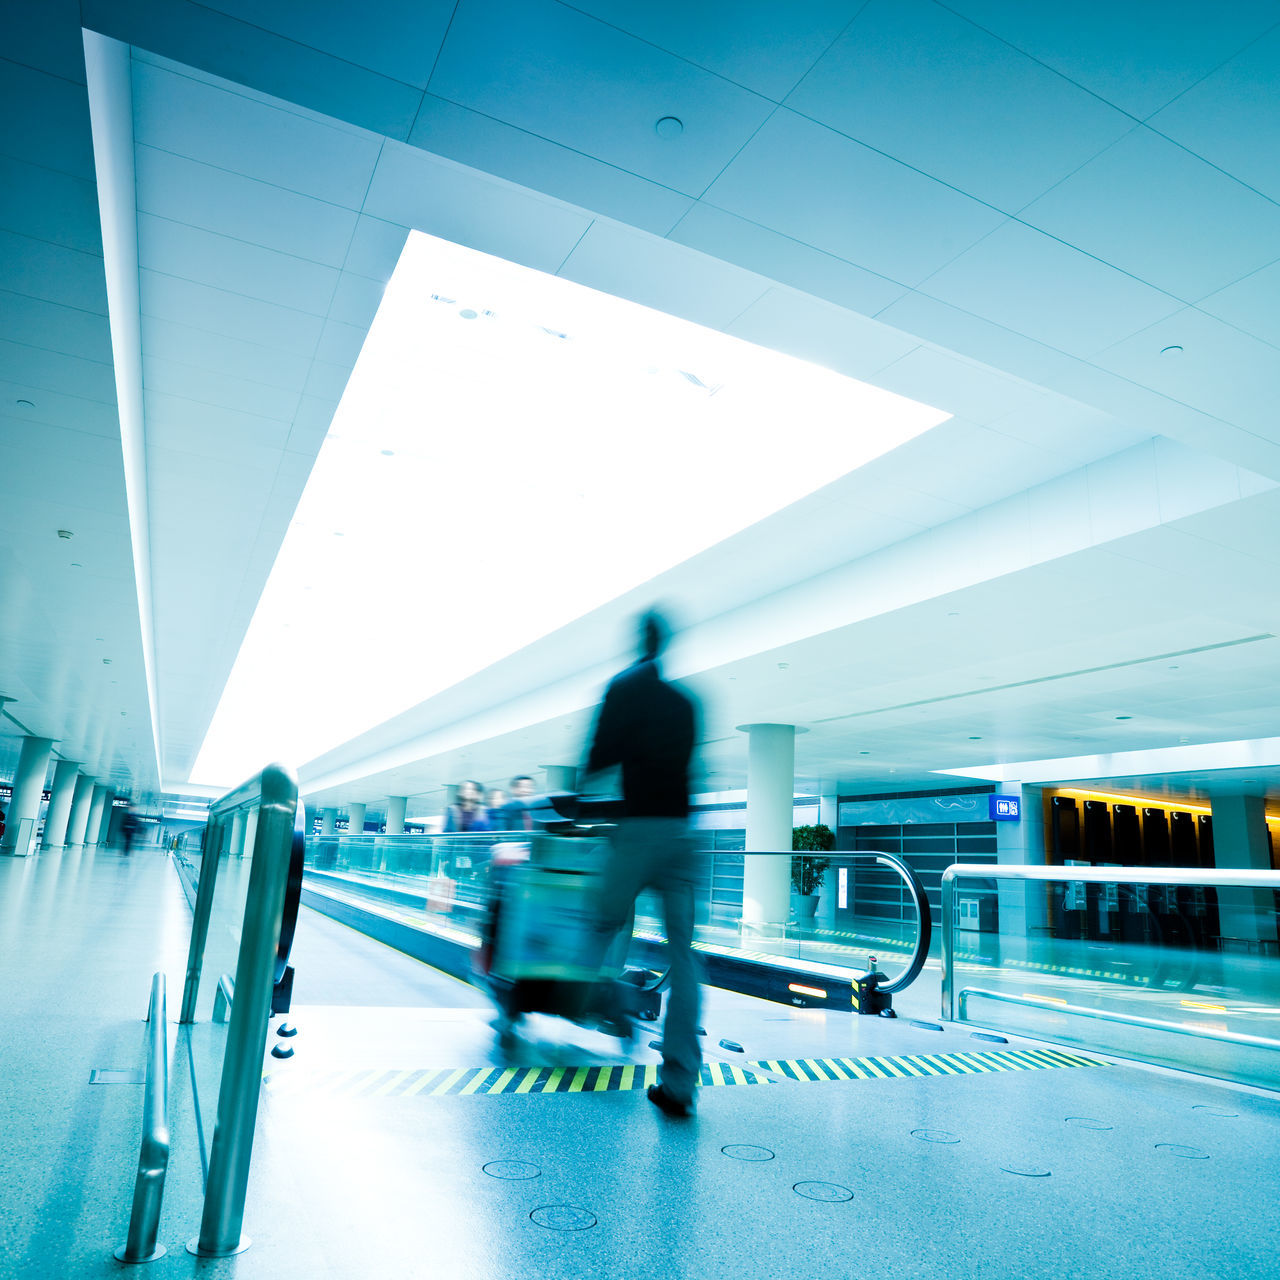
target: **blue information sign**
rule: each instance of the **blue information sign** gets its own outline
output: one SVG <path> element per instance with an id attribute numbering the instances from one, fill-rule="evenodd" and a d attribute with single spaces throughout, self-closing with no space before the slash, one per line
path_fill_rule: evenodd
<path id="1" fill-rule="evenodd" d="M 989 798 L 989 816 L 992 821 L 1020 821 L 1020 798 L 1015 796 L 996 794 L 991 794 Z"/>

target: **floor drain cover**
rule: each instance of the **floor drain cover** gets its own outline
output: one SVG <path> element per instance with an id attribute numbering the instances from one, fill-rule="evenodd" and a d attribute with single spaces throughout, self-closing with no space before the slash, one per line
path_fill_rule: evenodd
<path id="1" fill-rule="evenodd" d="M 722 1147 L 722 1153 L 733 1159 L 750 1162 L 762 1162 L 774 1159 L 774 1151 L 758 1146 L 743 1144 L 732 1144 Z"/>
<path id="2" fill-rule="evenodd" d="M 720 1047 L 729 1051 L 740 1053 L 744 1052 L 742 1045 L 736 1042 L 725 1039 L 721 1039 L 719 1043 Z"/>
<path id="3" fill-rule="evenodd" d="M 1224 1118 L 1238 1118 L 1239 1113 L 1214 1106 L 1203 1104 L 1197 1104 L 1191 1109 L 1203 1112 L 1208 1115 Z"/>
<path id="4" fill-rule="evenodd" d="M 90 1076 L 90 1084 L 145 1084 L 145 1076 L 142 1071 L 134 1069 L 123 1069 L 102 1068 L 92 1070 Z"/>
<path id="5" fill-rule="evenodd" d="M 509 1180 L 518 1180 L 531 1179 L 540 1176 L 540 1167 L 524 1162 L 516 1161 L 494 1161 L 486 1164 L 482 1167 L 482 1171 L 489 1176 L 500 1179 Z"/>
<path id="6" fill-rule="evenodd" d="M 537 1208 L 530 1214 L 531 1220 L 536 1224 L 548 1229 L 563 1231 L 575 1231 L 588 1229 L 596 1225 L 597 1219 L 593 1214 L 583 1209 L 567 1205 L 550 1205 Z"/>
<path id="7" fill-rule="evenodd" d="M 972 1032 L 971 1038 L 982 1041 L 994 1043 L 1007 1044 L 1008 1042 L 1007 1038 L 1000 1035 L 977 1032 Z"/>
<path id="8" fill-rule="evenodd" d="M 853 1192 L 849 1189 L 840 1185 L 823 1182 L 810 1181 L 794 1184 L 793 1190 L 800 1196 L 816 1201 L 827 1203 L 834 1203 L 852 1200 Z"/>
<path id="9" fill-rule="evenodd" d="M 1112 1125 L 1104 1121 L 1088 1117 L 1074 1116 L 1065 1117 L 1065 1123 L 1082 1128 L 1099 1131 L 1105 1131 L 1113 1129 Z"/>
<path id="10" fill-rule="evenodd" d="M 943 1027 L 939 1024 L 918 1020 L 912 1020 L 910 1026 L 917 1029 L 936 1031 L 942 1031 Z"/>
<path id="11" fill-rule="evenodd" d="M 1003 1172 L 1019 1176 L 1035 1178 L 1043 1178 L 1051 1176 L 1051 1171 L 1042 1167 L 1029 1165 L 1009 1165 L 1000 1166 Z"/>
<path id="12" fill-rule="evenodd" d="M 945 1131 L 926 1129 L 917 1129 L 910 1132 L 912 1136 L 922 1141 L 946 1144 L 956 1143 L 960 1141 L 958 1135 Z"/>
<path id="13" fill-rule="evenodd" d="M 1181 1158 L 1203 1160 L 1209 1159 L 1209 1154 L 1195 1147 L 1175 1144 L 1161 1143 L 1156 1144 L 1156 1149 Z"/>

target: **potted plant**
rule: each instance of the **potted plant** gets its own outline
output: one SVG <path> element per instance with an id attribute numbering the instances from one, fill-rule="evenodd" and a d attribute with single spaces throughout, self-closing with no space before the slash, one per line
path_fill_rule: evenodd
<path id="1" fill-rule="evenodd" d="M 814 917 L 823 876 L 830 865 L 830 857 L 820 856 L 835 849 L 836 837 L 829 827 L 824 824 L 798 826 L 793 828 L 793 852 L 803 854 L 792 858 L 791 871 L 793 894 L 793 913 L 797 921 L 810 920 Z"/>

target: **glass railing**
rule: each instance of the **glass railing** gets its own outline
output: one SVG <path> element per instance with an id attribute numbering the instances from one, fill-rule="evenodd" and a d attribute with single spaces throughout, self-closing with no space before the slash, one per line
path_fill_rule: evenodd
<path id="1" fill-rule="evenodd" d="M 942 877 L 942 1017 L 1267 1087 L 1280 1088 L 1280 873 L 1152 869 L 1069 868 L 956 864 Z"/>
<path id="2" fill-rule="evenodd" d="M 928 909 L 923 890 L 908 867 L 887 854 L 840 855 L 845 876 L 824 889 L 815 908 L 792 899 L 782 919 L 745 921 L 741 883 L 727 887 L 716 877 L 713 853 L 695 855 L 695 946 L 703 952 L 733 958 L 773 960 L 833 974 L 865 972 L 873 955 L 891 990 L 904 988 L 919 972 L 929 945 Z M 479 946 L 492 891 L 495 849 L 504 844 L 528 844 L 530 832 L 438 835 L 314 835 L 308 838 L 306 860 L 309 887 L 360 902 L 396 919 Z M 655 894 L 644 893 L 637 904 L 635 931 L 637 942 L 660 948 L 664 942 L 661 905 Z M 790 879 L 790 853 L 749 853 L 742 855 L 744 879 L 749 882 L 765 860 L 774 865 L 763 877 L 784 884 Z M 889 888 L 891 893 L 880 893 L 892 911 L 855 914 L 847 904 Z"/>

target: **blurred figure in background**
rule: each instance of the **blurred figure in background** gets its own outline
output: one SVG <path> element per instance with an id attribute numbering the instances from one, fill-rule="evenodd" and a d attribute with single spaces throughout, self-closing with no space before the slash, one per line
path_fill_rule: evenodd
<path id="1" fill-rule="evenodd" d="M 121 820 L 120 833 L 123 849 L 123 853 L 127 855 L 131 853 L 132 847 L 137 839 L 142 823 L 132 808 L 128 808 Z"/>
<path id="2" fill-rule="evenodd" d="M 456 803 L 447 808 L 444 829 L 444 833 L 469 832 L 488 832 L 490 828 L 482 801 L 483 791 L 479 784 L 473 780 L 466 780 L 458 785 Z"/>
<path id="3" fill-rule="evenodd" d="M 517 775 L 510 780 L 510 797 L 498 812 L 490 811 L 490 819 L 493 830 L 532 830 L 532 819 L 527 809 L 527 802 L 534 793 L 535 786 L 533 778 L 527 775 Z"/>
<path id="4" fill-rule="evenodd" d="M 669 625 L 656 611 L 649 611 L 639 619 L 639 659 L 610 682 L 597 718 L 584 771 L 586 777 L 620 765 L 624 805 L 603 877 L 600 926 L 606 944 L 629 919 L 638 894 L 650 887 L 661 895 L 668 948 L 671 986 L 663 1028 L 660 1082 L 648 1089 L 648 1098 L 669 1116 L 691 1116 L 702 1057 L 696 1033 L 700 992 L 691 948 L 694 916 L 694 851 L 688 823 L 690 768 L 699 730 L 698 706 L 687 693 L 663 679 L 658 659 L 669 637 Z"/>

